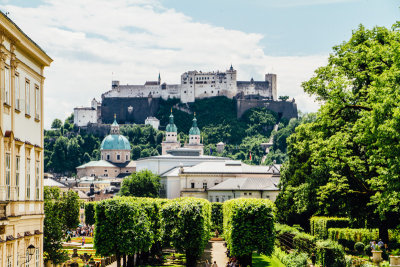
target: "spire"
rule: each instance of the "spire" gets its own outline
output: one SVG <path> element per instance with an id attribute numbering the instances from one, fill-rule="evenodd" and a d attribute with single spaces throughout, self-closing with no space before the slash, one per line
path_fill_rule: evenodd
<path id="1" fill-rule="evenodd" d="M 232 63 L 229 70 L 232 71 L 233 71 L 233 68 Z"/>
<path id="2" fill-rule="evenodd" d="M 174 123 L 174 117 L 172 113 L 172 107 L 171 109 L 171 113 L 169 117 L 169 123 L 166 127 L 166 132 L 177 132 L 177 128 L 175 124 Z"/>
<path id="3" fill-rule="evenodd" d="M 118 124 L 116 118 L 116 114 L 114 114 L 114 121 L 111 126 L 110 134 L 113 135 L 119 135 L 120 133 L 119 125 Z"/>
<path id="4" fill-rule="evenodd" d="M 159 71 L 158 80 L 158 85 L 162 84 L 161 83 L 161 78 L 160 73 Z"/>
<path id="5" fill-rule="evenodd" d="M 194 116 L 192 126 L 189 132 L 189 135 L 200 135 L 200 131 L 197 125 L 196 113 L 194 113 Z"/>

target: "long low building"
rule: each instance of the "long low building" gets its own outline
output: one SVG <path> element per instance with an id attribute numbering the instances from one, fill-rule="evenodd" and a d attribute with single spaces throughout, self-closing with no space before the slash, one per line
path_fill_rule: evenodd
<path id="1" fill-rule="evenodd" d="M 246 164 L 240 161 L 226 160 L 214 161 L 202 162 L 192 166 L 178 166 L 167 171 L 161 174 L 161 181 L 163 189 L 163 196 L 170 199 L 184 196 L 197 197 L 208 199 L 213 202 L 222 202 L 231 198 L 246 197 L 267 198 L 274 201 L 279 191 L 278 185 L 280 178 L 280 165 L 260 166 Z"/>

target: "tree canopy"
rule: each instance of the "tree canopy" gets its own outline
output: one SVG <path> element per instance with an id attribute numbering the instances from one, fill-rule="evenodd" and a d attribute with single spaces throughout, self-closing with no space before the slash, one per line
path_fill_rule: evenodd
<path id="1" fill-rule="evenodd" d="M 315 121 L 298 126 L 295 132 L 288 140 L 288 155 L 289 159 L 282 169 L 281 192 L 276 202 L 280 211 L 278 215 L 280 220 L 292 223 L 299 222 L 306 226 L 306 221 L 313 214 L 344 216 L 351 217 L 353 225 L 362 226 L 378 223 L 383 231 L 388 225 L 398 223 L 393 214 L 400 212 L 400 185 L 399 181 L 400 169 L 400 134 L 400 93 L 399 89 L 400 73 L 400 41 L 399 24 L 390 29 L 379 27 L 368 29 L 361 26 L 354 32 L 350 40 L 334 47 L 327 65 L 316 69 L 314 77 L 302 84 L 304 91 L 316 97 L 322 104 Z M 386 235 L 380 237 L 387 240 Z"/>
<path id="2" fill-rule="evenodd" d="M 124 196 L 147 197 L 157 198 L 159 195 L 161 185 L 160 182 L 160 178 L 158 175 L 154 174 L 149 170 L 142 170 L 132 174 L 128 177 L 123 180 L 119 195 Z"/>

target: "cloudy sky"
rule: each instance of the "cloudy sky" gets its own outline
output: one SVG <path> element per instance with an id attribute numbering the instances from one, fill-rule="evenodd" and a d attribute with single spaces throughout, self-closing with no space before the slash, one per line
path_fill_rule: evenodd
<path id="1" fill-rule="evenodd" d="M 4 12 L 49 54 L 55 60 L 45 73 L 45 128 L 49 127 L 54 118 L 64 118 L 73 112 L 75 106 L 88 106 L 93 97 L 99 99 L 102 93 L 110 89 L 112 79 L 120 80 L 122 84 L 143 84 L 147 80 L 156 80 L 159 71 L 164 82 L 178 84 L 181 73 L 190 70 L 226 70 L 231 63 L 238 71 L 238 78 L 242 80 L 262 80 L 264 73 L 272 72 L 278 74 L 278 94 L 296 98 L 300 110 L 306 112 L 318 110 L 318 104 L 302 92 L 301 83 L 311 77 L 315 68 L 325 64 L 332 47 L 348 39 L 360 23 L 368 27 L 377 25 L 389 27 L 399 18 L 399 2 L 395 0 L 210 0 L 68 0 L 0 0 L 0 9 Z"/>

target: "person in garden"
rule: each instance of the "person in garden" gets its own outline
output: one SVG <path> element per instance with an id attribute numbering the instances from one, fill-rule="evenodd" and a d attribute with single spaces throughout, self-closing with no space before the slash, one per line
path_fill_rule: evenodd
<path id="1" fill-rule="evenodd" d="M 215 260 L 212 266 L 213 267 L 218 267 L 218 264 L 217 266 L 216 262 Z"/>

